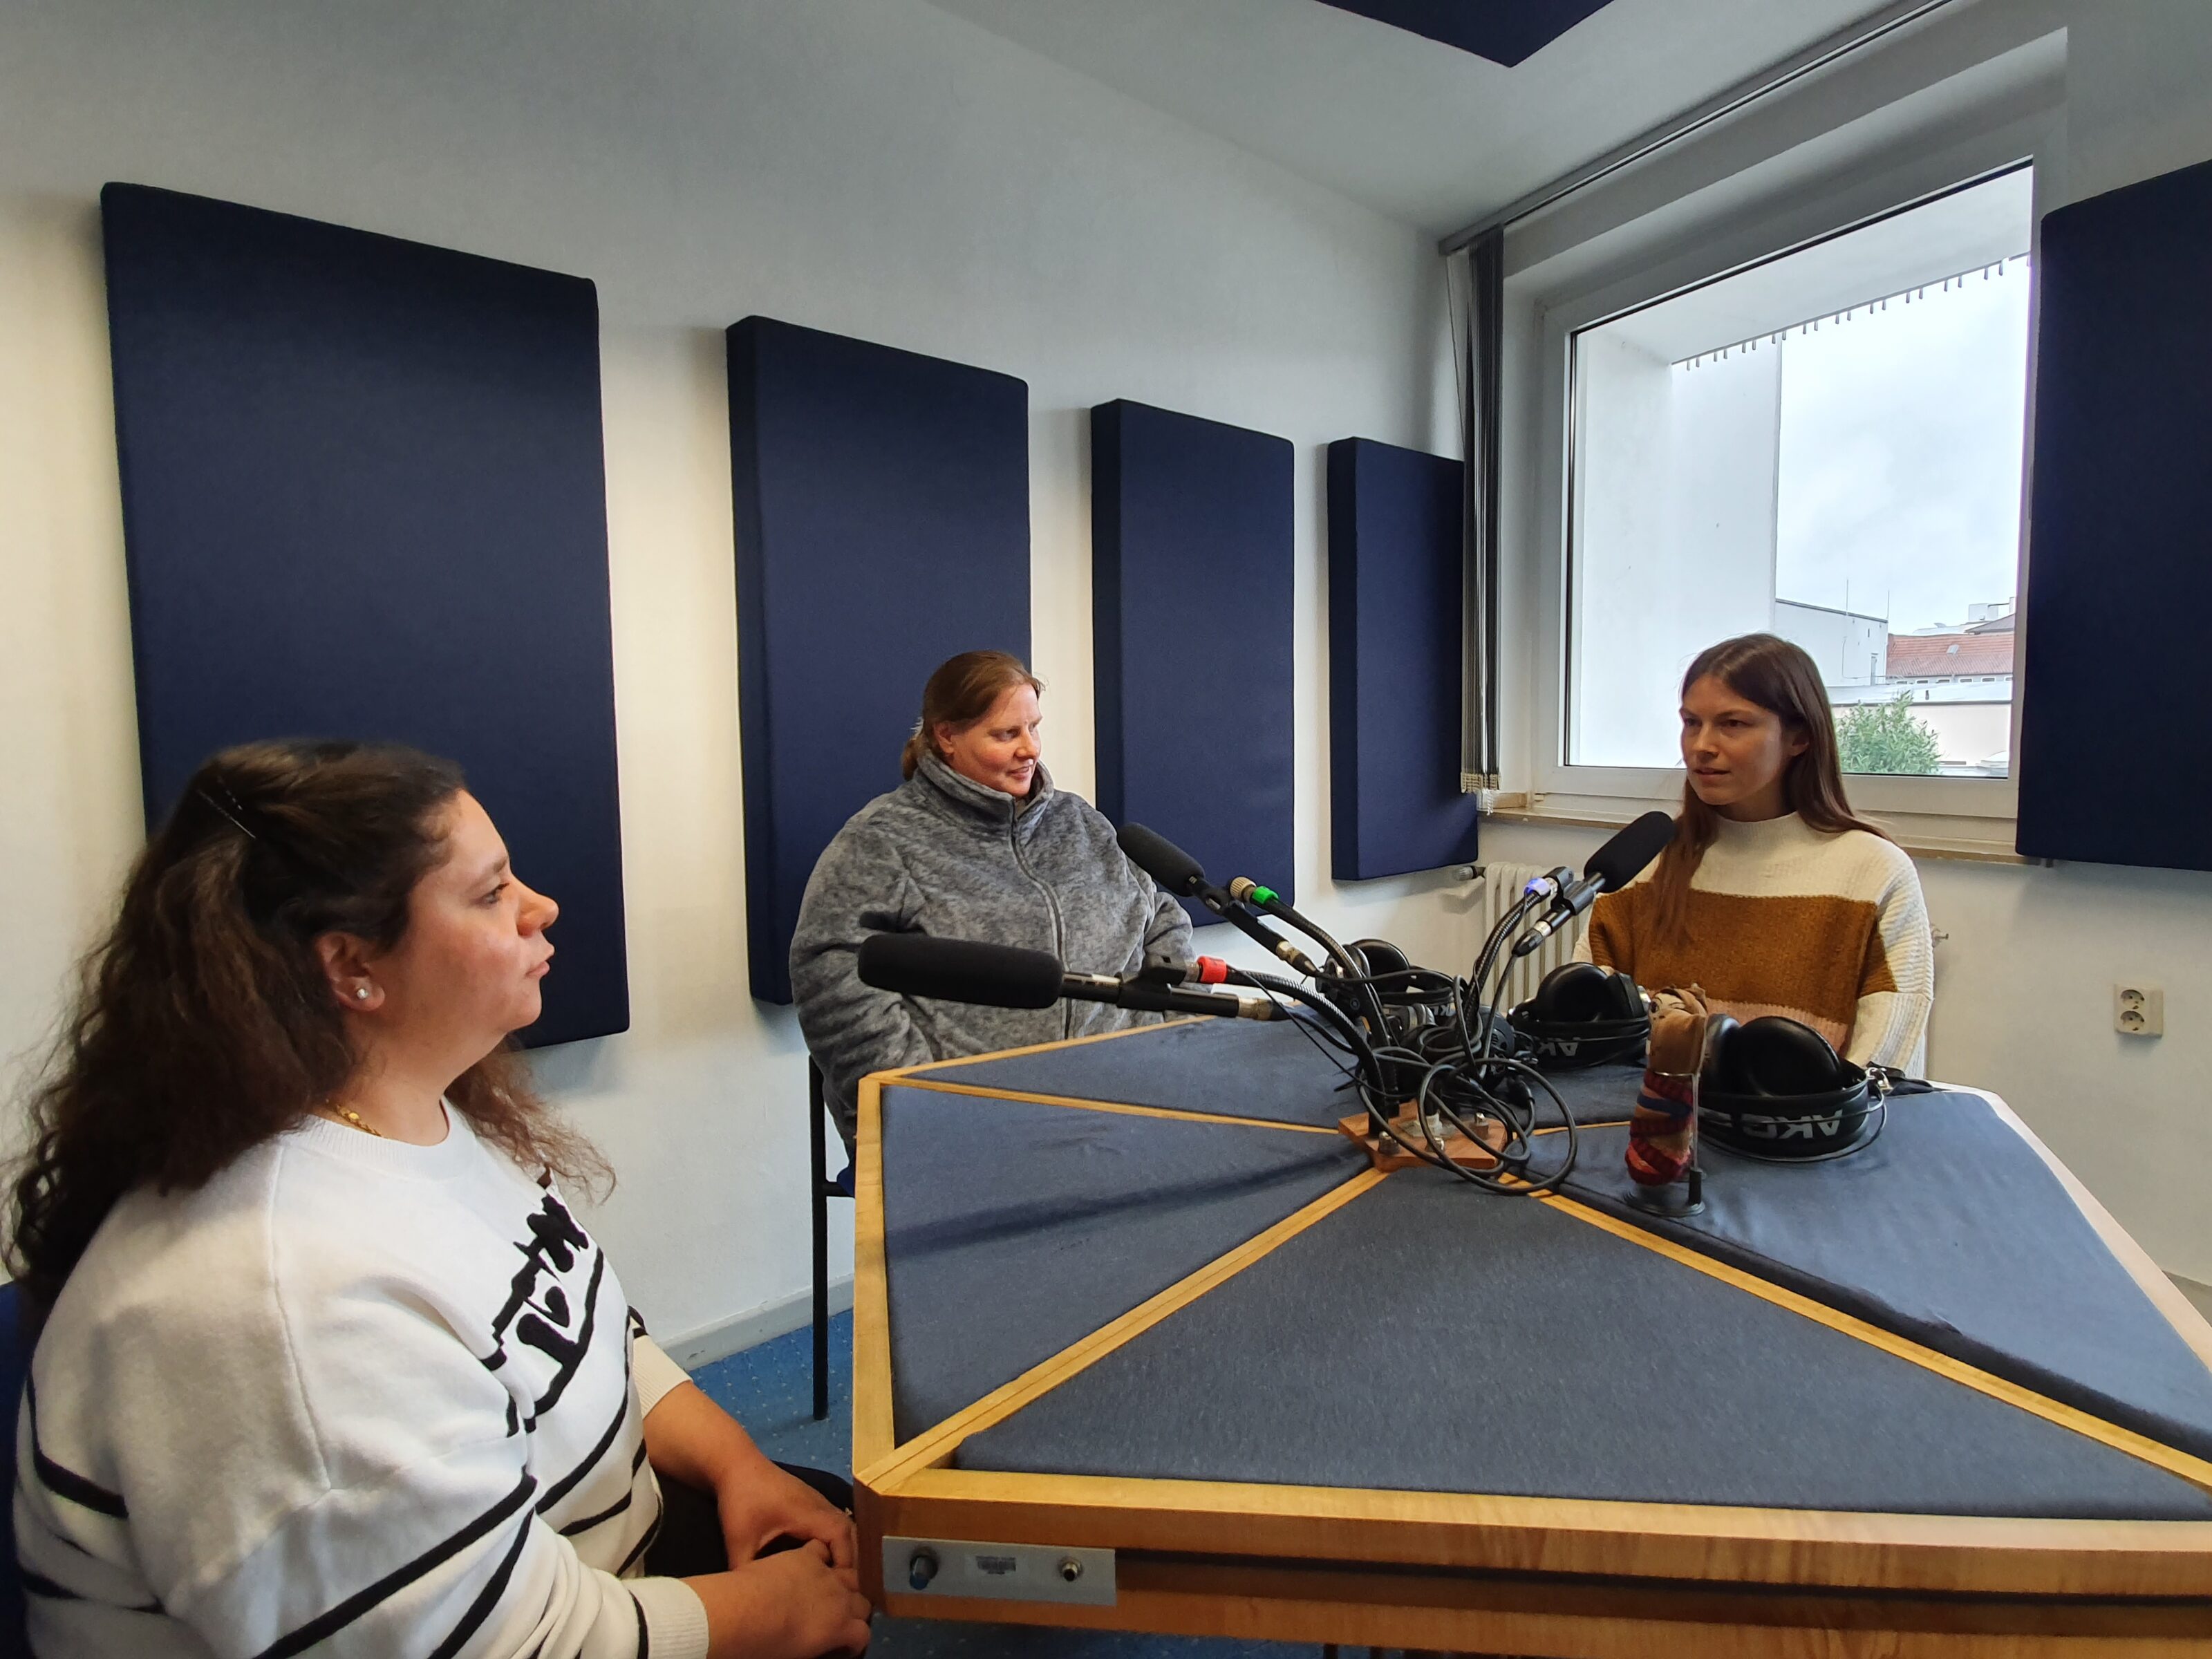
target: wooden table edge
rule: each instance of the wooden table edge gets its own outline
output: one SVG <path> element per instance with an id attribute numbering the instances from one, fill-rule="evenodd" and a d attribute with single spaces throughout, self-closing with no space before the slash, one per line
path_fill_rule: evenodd
<path id="1" fill-rule="evenodd" d="M 1080 1547 L 1237 1559 L 1253 1558 L 1413 1569 L 1959 1595 L 2212 1598 L 2212 1522 L 2095 1521 L 1881 1514 L 972 1471 L 933 1467 L 910 1473 L 884 1490 L 857 1486 L 865 1537 L 902 1535 Z"/>

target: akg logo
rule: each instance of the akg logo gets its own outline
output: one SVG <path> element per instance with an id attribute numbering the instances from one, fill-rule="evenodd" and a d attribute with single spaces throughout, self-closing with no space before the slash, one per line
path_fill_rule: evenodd
<path id="1" fill-rule="evenodd" d="M 1843 1118 L 1838 1115 L 1824 1118 L 1778 1119 L 1759 1116 L 1745 1116 L 1739 1119 L 1741 1132 L 1749 1137 L 1780 1141 L 1835 1137 L 1841 1132 Z"/>
<path id="2" fill-rule="evenodd" d="M 1539 1040 L 1536 1044 L 1536 1052 L 1540 1057 L 1571 1059 L 1577 1055 L 1583 1040 L 1579 1038 L 1546 1037 Z"/>

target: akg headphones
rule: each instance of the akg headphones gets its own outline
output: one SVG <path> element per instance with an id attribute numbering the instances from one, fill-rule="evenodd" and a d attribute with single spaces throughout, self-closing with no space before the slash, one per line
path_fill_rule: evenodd
<path id="1" fill-rule="evenodd" d="M 1796 1020 L 1768 1015 L 1741 1024 L 1722 1013 L 1710 1018 L 1698 1097 L 1699 1135 L 1733 1152 L 1767 1161 L 1809 1162 L 1842 1156 L 1863 1147 L 1878 1134 L 1886 1115 L 1887 1087 L 1857 1066 L 1842 1059 L 1822 1035 Z"/>
<path id="2" fill-rule="evenodd" d="M 1530 1043 L 1539 1068 L 1555 1072 L 1640 1060 L 1650 1035 L 1650 1016 L 1642 992 L 1626 975 L 1589 963 L 1569 963 L 1551 970 L 1540 983 L 1533 998 L 1510 1011 L 1509 1022 Z"/>

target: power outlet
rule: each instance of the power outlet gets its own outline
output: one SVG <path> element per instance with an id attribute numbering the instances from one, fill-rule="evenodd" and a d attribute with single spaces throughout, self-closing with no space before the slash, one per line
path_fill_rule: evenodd
<path id="1" fill-rule="evenodd" d="M 2164 1006 L 2162 988 L 2140 981 L 2116 983 L 2113 988 L 2115 1030 L 2124 1035 L 2142 1037 L 2157 1037 L 2163 1034 Z"/>

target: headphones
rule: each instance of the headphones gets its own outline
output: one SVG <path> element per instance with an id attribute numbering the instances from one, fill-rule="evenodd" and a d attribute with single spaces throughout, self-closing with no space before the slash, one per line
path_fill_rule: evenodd
<path id="1" fill-rule="evenodd" d="M 1642 992 L 1626 975 L 1588 962 L 1563 964 L 1547 974 L 1530 1000 L 1513 1008 L 1508 1017 L 1513 1029 L 1528 1041 L 1540 1070 L 1564 1071 L 1640 1060 L 1650 1038 L 1651 1018 Z"/>
<path id="2" fill-rule="evenodd" d="M 1840 1157 L 1871 1143 L 1885 1121 L 1888 1081 L 1841 1058 L 1822 1035 L 1797 1020 L 1766 1015 L 1741 1024 L 1729 1015 L 1715 1014 L 1708 1020 L 1705 1065 L 1698 1093 L 1699 1133 L 1732 1152 L 1765 1161 L 1802 1163 Z"/>
<path id="3" fill-rule="evenodd" d="M 1405 975 L 1391 984 L 1376 987 L 1373 993 L 1390 1018 L 1393 1030 L 1403 1032 L 1431 1027 L 1445 1018 L 1455 995 L 1443 975 L 1426 974 L 1414 966 L 1402 948 L 1384 940 L 1368 939 L 1352 941 L 1347 948 L 1353 958 L 1360 963 L 1370 977 Z M 1340 999 L 1340 1004 L 1356 1018 L 1360 1018 L 1363 1005 L 1355 999 Z M 1432 983 L 1417 986 L 1411 976 L 1423 976 Z"/>

